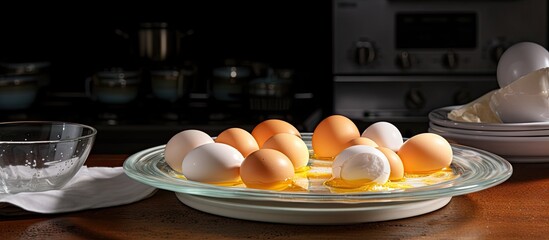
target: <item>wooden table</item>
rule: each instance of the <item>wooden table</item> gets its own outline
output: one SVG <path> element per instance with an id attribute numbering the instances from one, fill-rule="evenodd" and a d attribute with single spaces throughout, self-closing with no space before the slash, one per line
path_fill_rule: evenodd
<path id="1" fill-rule="evenodd" d="M 514 175 L 504 183 L 489 189 L 475 193 L 454 197 L 448 205 L 432 213 L 405 219 L 381 222 L 332 226 L 296 225 L 276 224 L 232 219 L 204 213 L 185 206 L 176 198 L 173 192 L 161 190 L 150 198 L 128 205 L 62 214 L 44 215 L 29 213 L 17 216 L 0 216 L 0 239 L 153 239 L 278 239 L 282 240 L 295 239 L 346 239 L 350 238 L 371 239 L 387 238 L 394 239 L 549 239 L 549 164 L 514 164 Z M 120 166 L 128 155 L 91 155 L 87 162 L 87 166 Z"/>

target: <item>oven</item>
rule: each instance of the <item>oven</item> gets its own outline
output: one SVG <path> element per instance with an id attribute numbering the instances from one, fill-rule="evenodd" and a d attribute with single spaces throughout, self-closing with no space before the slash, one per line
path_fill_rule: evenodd
<path id="1" fill-rule="evenodd" d="M 499 57 L 512 44 L 523 41 L 535 42 L 543 46 L 547 46 L 547 2 L 542 0 L 431 1 L 423 0 L 333 0 L 333 48 L 332 61 L 334 107 L 333 112 L 347 116 L 357 122 L 367 124 L 378 121 L 392 121 L 406 134 L 410 135 L 427 130 L 428 124 L 427 114 L 435 108 L 466 103 L 497 87 L 496 68 Z"/>

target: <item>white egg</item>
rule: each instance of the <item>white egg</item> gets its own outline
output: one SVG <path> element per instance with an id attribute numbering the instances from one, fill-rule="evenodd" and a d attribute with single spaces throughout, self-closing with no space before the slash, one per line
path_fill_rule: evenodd
<path id="1" fill-rule="evenodd" d="M 194 181 L 209 183 L 220 183 L 236 181 L 240 178 L 240 167 L 244 159 L 243 155 L 235 148 L 229 145 L 221 143 L 208 143 L 200 146 L 190 151 L 185 157 L 182 162 L 182 174 L 188 179 Z"/>
<path id="2" fill-rule="evenodd" d="M 362 145 L 355 145 L 345 149 L 336 156 L 332 164 L 332 176 L 335 178 L 340 178 L 341 176 L 340 174 L 343 163 L 352 156 L 356 154 L 371 151 L 372 146 Z"/>
<path id="3" fill-rule="evenodd" d="M 532 42 L 520 42 L 512 46 L 505 51 L 498 62 L 497 69 L 497 81 L 501 89 L 519 78 L 539 69 L 549 67 L 549 52 L 542 46 Z"/>
<path id="4" fill-rule="evenodd" d="M 346 180 L 372 182 L 380 184 L 384 184 L 389 180 L 390 172 L 390 166 L 389 161 L 383 153 L 374 147 L 370 147 L 367 151 L 355 154 L 344 161 L 341 167 L 340 178 Z"/>
<path id="5" fill-rule="evenodd" d="M 214 141 L 209 135 L 199 130 L 189 129 L 178 133 L 171 138 L 168 142 L 165 147 L 164 153 L 164 157 L 167 164 L 174 170 L 180 173 L 182 172 L 181 165 L 184 158 L 190 151 L 199 146 L 209 143 L 213 143 Z"/>
<path id="6" fill-rule="evenodd" d="M 392 124 L 388 122 L 380 121 L 382 122 L 376 122 L 371 125 L 363 132 L 361 136 L 364 137 L 369 138 L 378 144 L 379 146 L 388 148 L 396 152 L 401 147 L 403 143 L 403 139 L 401 134 L 397 127 Z"/>

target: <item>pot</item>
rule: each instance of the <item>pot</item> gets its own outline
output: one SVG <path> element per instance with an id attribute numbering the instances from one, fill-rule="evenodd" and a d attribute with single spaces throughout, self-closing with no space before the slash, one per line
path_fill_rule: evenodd
<path id="1" fill-rule="evenodd" d="M 33 76 L 11 75 L 4 75 L 0 77 L 0 109 L 7 110 L 18 110 L 25 109 L 31 106 L 35 100 L 40 86 L 39 78 Z"/>
<path id="2" fill-rule="evenodd" d="M 236 103 L 243 102 L 247 94 L 246 90 L 249 82 L 252 71 L 248 67 L 238 66 L 227 66 L 213 69 L 212 94 L 215 99 L 221 102 Z"/>
<path id="3" fill-rule="evenodd" d="M 136 71 L 130 71 L 117 68 L 98 72 L 86 80 L 86 95 L 95 101 L 108 104 L 125 104 L 131 102 L 137 98 L 140 86 L 140 72 Z"/>
<path id="4" fill-rule="evenodd" d="M 250 106 L 250 110 L 261 111 L 286 111 L 290 109 L 292 101 L 292 70 L 280 70 L 275 73 L 271 68 L 268 73 L 267 77 L 253 79 L 249 84 Z"/>
<path id="5" fill-rule="evenodd" d="M 158 62 L 169 60 L 179 55 L 182 47 L 181 45 L 182 39 L 193 34 L 193 30 L 182 31 L 169 27 L 168 23 L 164 22 L 146 22 L 141 23 L 137 31 L 136 42 L 137 40 L 137 51 L 140 57 L 151 61 Z M 131 35 L 120 29 L 116 29 L 115 33 L 127 40 L 131 40 Z"/>
<path id="6" fill-rule="evenodd" d="M 154 70 L 150 71 L 151 84 L 153 93 L 157 98 L 171 102 L 175 102 L 188 94 L 190 91 L 191 84 L 196 76 L 196 68 L 192 66 L 179 68 Z"/>
<path id="7" fill-rule="evenodd" d="M 0 62 L 0 73 L 7 75 L 16 76 L 31 76 L 37 80 L 40 86 L 45 86 L 49 84 L 50 78 L 49 74 L 50 66 L 50 62 Z"/>

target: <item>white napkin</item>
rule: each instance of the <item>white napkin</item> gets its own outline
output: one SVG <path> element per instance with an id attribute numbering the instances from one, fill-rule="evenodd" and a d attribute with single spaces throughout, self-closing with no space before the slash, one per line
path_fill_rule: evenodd
<path id="1" fill-rule="evenodd" d="M 155 188 L 138 182 L 128 177 L 124 172 L 122 167 L 91 167 L 83 166 L 71 181 L 60 190 L 52 190 L 40 192 L 24 192 L 12 194 L 0 194 L 0 203 L 8 203 L 19 207 L 30 212 L 43 213 L 58 213 L 114 206 L 132 203 L 150 196 L 155 192 Z"/>

